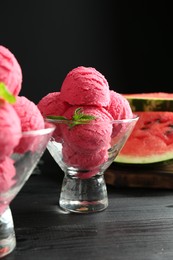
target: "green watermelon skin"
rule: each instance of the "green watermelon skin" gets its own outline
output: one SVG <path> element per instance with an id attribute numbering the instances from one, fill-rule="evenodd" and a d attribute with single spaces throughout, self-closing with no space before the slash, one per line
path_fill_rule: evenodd
<path id="1" fill-rule="evenodd" d="M 173 111 L 173 93 L 157 92 L 149 93 L 143 93 L 127 94 L 123 94 L 126 99 L 128 100 L 130 105 L 133 112 L 140 111 Z"/>
<path id="2" fill-rule="evenodd" d="M 132 164 L 144 164 L 155 163 L 173 159 L 173 112 L 161 112 L 154 111 L 150 112 L 136 112 L 137 115 L 139 115 L 139 119 L 135 126 L 133 131 L 124 146 L 115 160 L 117 162 Z"/>

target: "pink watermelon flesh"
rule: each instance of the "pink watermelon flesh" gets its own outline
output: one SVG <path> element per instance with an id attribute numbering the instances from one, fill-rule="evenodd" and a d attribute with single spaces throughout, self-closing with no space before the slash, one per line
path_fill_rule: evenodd
<path id="1" fill-rule="evenodd" d="M 168 160 L 173 158 L 173 112 L 136 112 L 140 117 L 133 131 L 119 155 L 114 161 L 120 162 L 127 163 L 151 163 L 163 161 Z"/>

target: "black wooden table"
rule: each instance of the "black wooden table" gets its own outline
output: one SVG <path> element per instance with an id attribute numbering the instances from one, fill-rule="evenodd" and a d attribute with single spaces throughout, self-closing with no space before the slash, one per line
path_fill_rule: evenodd
<path id="1" fill-rule="evenodd" d="M 85 260 L 109 260 L 113 259 L 118 260 L 148 260 L 173 259 L 173 190 L 132 189 L 118 189 L 114 187 L 108 186 L 109 204 L 108 208 L 102 212 L 91 214 L 65 214 L 58 206 L 58 202 L 63 174 L 55 163 L 46 162 L 40 167 L 41 171 L 37 174 L 33 174 L 17 196 L 11 204 L 11 208 L 14 221 L 17 240 L 17 246 L 13 253 L 2 259 L 15 260 L 56 260 L 66 260 L 70 259 Z"/>

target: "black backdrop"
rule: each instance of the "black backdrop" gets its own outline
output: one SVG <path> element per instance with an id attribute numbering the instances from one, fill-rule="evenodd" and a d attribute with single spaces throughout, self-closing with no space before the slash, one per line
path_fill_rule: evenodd
<path id="1" fill-rule="evenodd" d="M 63 80 L 65 76 L 71 69 L 80 65 L 88 66 L 92 66 L 104 74 L 108 81 L 111 89 L 124 93 L 141 92 L 162 91 L 173 92 L 172 87 L 172 46 L 171 7 L 169 1 L 136 1 L 135 5 L 132 1 L 88 0 L 33 0 L 28 1 L 20 0 L 0 0 L 0 44 L 6 46 L 14 53 L 22 68 L 23 72 L 23 87 L 20 94 L 26 96 L 37 103 L 41 97 L 47 94 L 48 92 L 59 91 Z"/>

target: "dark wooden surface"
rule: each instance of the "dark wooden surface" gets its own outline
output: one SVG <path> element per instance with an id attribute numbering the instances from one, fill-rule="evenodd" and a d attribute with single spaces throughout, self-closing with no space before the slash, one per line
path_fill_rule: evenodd
<path id="1" fill-rule="evenodd" d="M 111 185 L 118 188 L 131 187 L 140 188 L 165 189 L 169 189 L 173 190 L 173 160 L 169 160 L 167 161 L 158 163 L 144 164 L 132 164 L 114 163 L 108 168 L 105 174 L 105 179 L 107 184 Z"/>
<path id="2" fill-rule="evenodd" d="M 12 260 L 50 260 L 66 260 L 70 259 L 95 260 L 99 259 L 108 260 L 114 259 L 117 260 L 148 260 L 173 259 L 173 190 L 125 188 L 119 188 L 108 185 L 109 207 L 104 211 L 99 213 L 83 215 L 73 214 L 65 214 L 58 206 L 58 202 L 63 174 L 54 162 L 45 162 L 40 167 L 42 172 L 32 175 L 20 192 L 11 204 L 14 221 L 17 240 L 17 246 L 13 253 L 3 259 Z"/>

